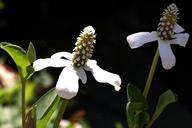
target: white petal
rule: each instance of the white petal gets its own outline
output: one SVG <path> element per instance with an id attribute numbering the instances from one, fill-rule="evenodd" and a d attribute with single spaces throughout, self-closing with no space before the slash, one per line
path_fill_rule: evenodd
<path id="1" fill-rule="evenodd" d="M 171 44 L 177 44 L 181 46 L 185 47 L 189 38 L 189 34 L 187 33 L 183 33 L 181 34 L 175 34 L 175 39 L 171 40 Z"/>
<path id="2" fill-rule="evenodd" d="M 176 24 L 174 30 L 175 33 L 180 33 L 184 31 L 184 27 L 183 29 L 180 25 Z"/>
<path id="3" fill-rule="evenodd" d="M 108 83 L 114 86 L 115 90 L 118 91 L 120 90 L 121 80 L 119 76 L 119 75 L 112 73 L 109 72 L 102 69 L 97 65 L 96 61 L 92 60 L 88 60 L 87 63 L 87 68 L 86 66 L 85 70 L 91 71 L 93 75 L 96 80 L 97 81 L 101 83 Z"/>
<path id="4" fill-rule="evenodd" d="M 137 33 L 127 36 L 127 40 L 129 44 L 132 49 L 135 48 L 137 48 L 145 44 L 146 43 L 151 42 L 159 39 L 158 38 L 158 37 L 156 32 L 140 32 L 138 33 Z"/>
<path id="5" fill-rule="evenodd" d="M 69 60 L 72 60 L 72 56 L 73 57 L 71 53 L 67 52 L 59 52 L 54 54 L 50 57 L 56 59 L 61 59 L 63 57 Z"/>
<path id="6" fill-rule="evenodd" d="M 37 59 L 33 64 L 34 70 L 37 71 L 41 70 L 48 67 L 64 67 L 71 64 L 72 63 L 68 60 L 60 59 L 56 59 L 46 58 L 44 59 Z"/>
<path id="7" fill-rule="evenodd" d="M 165 70 L 166 69 L 170 69 L 175 65 L 176 61 L 176 59 L 171 49 L 170 42 L 168 41 L 159 40 L 158 43 L 159 41 L 158 45 L 159 43 L 158 48 L 159 46 L 159 53 L 161 58 L 162 64 Z"/>
<path id="8" fill-rule="evenodd" d="M 74 95 L 75 97 L 78 91 L 79 87 L 79 86 L 78 82 L 79 78 L 76 72 L 72 66 L 68 66 L 64 68 L 61 73 L 57 82 L 56 87 L 56 91 L 59 96 L 65 99 L 70 99 L 74 97 Z"/>
<path id="9" fill-rule="evenodd" d="M 60 122 L 59 126 L 61 126 L 58 128 L 67 128 L 71 127 L 71 124 L 73 128 L 83 128 L 81 124 L 79 123 L 74 122 L 76 123 L 74 123 L 68 120 L 66 120 L 62 119 Z"/>
<path id="10" fill-rule="evenodd" d="M 87 81 L 87 76 L 84 70 L 82 69 L 84 68 L 78 68 L 77 70 L 76 68 L 77 74 L 81 80 L 84 85 Z"/>

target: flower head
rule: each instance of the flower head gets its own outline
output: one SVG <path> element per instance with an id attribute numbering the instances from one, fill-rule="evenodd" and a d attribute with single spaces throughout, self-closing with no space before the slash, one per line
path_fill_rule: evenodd
<path id="1" fill-rule="evenodd" d="M 184 30 L 181 26 L 177 24 L 178 14 L 179 9 L 177 8 L 176 4 L 173 3 L 166 8 L 162 14 L 162 17 L 160 18 L 160 22 L 158 25 L 157 31 L 149 32 L 141 32 L 137 33 L 127 36 L 127 40 L 131 48 L 137 48 L 145 44 L 145 43 L 152 42 L 157 40 L 158 42 L 158 48 L 160 55 L 163 67 L 165 68 L 163 69 L 170 69 L 175 65 L 176 61 L 176 59 L 171 49 L 171 44 L 176 44 L 185 47 L 189 37 L 189 34 L 187 33 L 180 33 L 184 31 Z"/>
<path id="2" fill-rule="evenodd" d="M 115 90 L 120 90 L 121 80 L 119 76 L 119 75 L 108 72 L 102 69 L 98 66 L 96 61 L 89 58 L 91 58 L 94 46 L 92 45 L 96 42 L 95 39 L 95 31 L 93 27 L 89 26 L 84 28 L 84 29 L 80 34 L 75 45 L 74 52 L 72 53 L 66 52 L 62 52 L 56 53 L 49 58 L 41 59 L 36 60 L 33 64 L 35 71 L 38 71 L 43 69 L 47 67 L 65 67 L 62 71 L 58 79 L 56 86 L 56 91 L 58 95 L 66 99 L 70 99 L 74 97 L 77 93 L 79 88 L 79 86 L 78 82 L 80 78 L 81 80 L 84 85 L 87 81 L 87 77 L 85 71 L 91 71 L 96 80 L 101 83 L 108 83 L 114 86 Z"/>
<path id="3" fill-rule="evenodd" d="M 174 4 L 172 4 L 168 6 L 167 9 L 166 8 L 162 14 L 162 18 L 160 18 L 160 23 L 158 24 L 157 33 L 160 38 L 160 39 L 165 40 L 170 40 L 174 38 L 174 32 L 173 30 L 177 22 L 179 12 L 178 14 L 178 10 L 179 11 L 176 5 Z"/>
<path id="4" fill-rule="evenodd" d="M 74 49 L 72 62 L 74 67 L 78 68 L 81 67 L 85 66 L 85 65 L 88 60 L 88 59 L 92 57 L 93 47 L 94 49 L 93 43 L 96 43 L 95 38 L 96 37 L 94 28 L 91 26 L 87 26 L 89 27 L 85 27 L 83 31 L 82 31 L 77 39 L 76 46 Z"/>

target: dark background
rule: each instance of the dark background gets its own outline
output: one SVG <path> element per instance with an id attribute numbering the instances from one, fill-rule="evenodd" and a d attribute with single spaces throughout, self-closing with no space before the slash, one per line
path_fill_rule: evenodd
<path id="1" fill-rule="evenodd" d="M 94 50 L 93 59 L 97 60 L 99 66 L 108 71 L 119 74 L 122 80 L 122 88 L 120 92 L 115 92 L 111 85 L 97 83 L 88 71 L 88 81 L 86 85 L 80 84 L 80 90 L 78 94 L 75 98 L 75 107 L 73 107 L 66 113 L 69 115 L 77 110 L 82 109 L 86 111 L 85 117 L 93 128 L 113 128 L 116 121 L 121 121 L 127 128 L 125 110 L 127 101 L 126 92 L 126 87 L 128 83 L 132 83 L 143 90 L 150 67 L 158 43 L 149 43 L 137 49 L 131 50 L 126 40 L 126 36 L 130 34 L 142 31 L 149 31 L 156 30 L 159 20 L 161 12 L 171 3 L 176 3 L 180 10 L 179 20 L 178 23 L 185 28 L 186 33 L 192 33 L 192 13 L 191 5 L 189 0 L 142 0 L 94 1 L 78 1 L 72 0 L 68 1 L 50 0 L 4 0 L 5 8 L 0 11 L 0 40 L 10 42 L 21 46 L 26 49 L 31 40 L 35 46 L 37 54 L 37 58 L 42 58 L 49 57 L 56 52 L 65 51 L 71 52 L 78 36 L 81 30 L 86 26 L 91 25 L 95 28 L 97 35 L 97 42 Z M 158 64 L 149 98 L 150 112 L 152 112 L 156 104 L 159 95 L 167 89 L 173 90 L 179 96 L 179 101 L 175 104 L 170 105 L 155 123 L 154 128 L 188 128 L 192 127 L 192 117 L 191 82 L 192 77 L 191 73 L 192 65 L 191 61 L 192 43 L 190 38 L 185 48 L 178 46 L 172 46 L 173 51 L 177 59 L 175 67 L 168 71 L 163 69 L 160 60 Z M 56 69 L 50 68 L 56 81 L 61 69 Z M 1 55 L 6 54 L 1 49 Z"/>

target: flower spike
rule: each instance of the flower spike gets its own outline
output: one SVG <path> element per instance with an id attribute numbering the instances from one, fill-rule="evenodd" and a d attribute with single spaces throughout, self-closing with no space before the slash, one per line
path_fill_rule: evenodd
<path id="1" fill-rule="evenodd" d="M 93 44 L 96 43 L 95 39 L 96 37 L 94 28 L 91 26 L 89 26 L 85 28 L 84 29 L 80 34 L 81 35 L 77 38 L 76 47 L 74 49 L 73 55 L 74 54 L 72 61 L 73 62 L 73 66 L 77 68 L 85 66 L 86 63 L 88 59 L 90 59 L 92 56 L 93 48 L 94 48 Z"/>
<path id="2" fill-rule="evenodd" d="M 165 40 L 169 40 L 174 38 L 174 30 L 176 23 L 177 25 L 178 14 L 179 14 L 178 12 L 179 10 L 175 4 L 174 3 L 170 5 L 164 10 L 164 12 L 162 14 L 162 18 L 160 18 L 160 23 L 158 24 L 157 33 L 160 38 L 160 39 Z"/>

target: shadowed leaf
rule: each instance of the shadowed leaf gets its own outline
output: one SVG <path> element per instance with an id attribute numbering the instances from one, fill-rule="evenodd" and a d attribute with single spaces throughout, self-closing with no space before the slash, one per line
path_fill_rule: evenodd
<path id="1" fill-rule="evenodd" d="M 127 109 L 127 119 L 129 128 L 142 128 L 146 125 L 149 120 L 149 115 L 147 111 L 148 109 L 148 105 L 146 100 L 142 93 L 137 87 L 130 84 L 129 84 L 127 88 L 128 101 L 126 111 Z"/>

